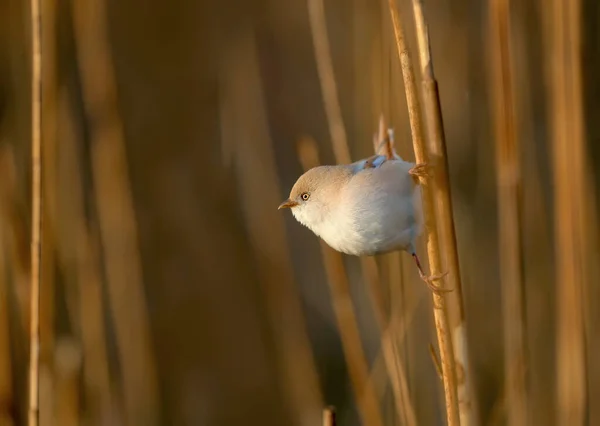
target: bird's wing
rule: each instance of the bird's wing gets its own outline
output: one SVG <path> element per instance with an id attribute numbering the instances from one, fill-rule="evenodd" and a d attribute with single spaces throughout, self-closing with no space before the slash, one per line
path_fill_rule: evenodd
<path id="1" fill-rule="evenodd" d="M 385 156 L 381 155 L 375 155 L 370 157 L 362 159 L 350 164 L 353 174 L 361 173 L 362 171 L 380 167 L 383 163 L 387 160 Z"/>

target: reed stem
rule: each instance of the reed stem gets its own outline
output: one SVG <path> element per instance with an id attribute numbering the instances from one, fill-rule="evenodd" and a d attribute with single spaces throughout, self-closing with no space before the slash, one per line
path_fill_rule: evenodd
<path id="1" fill-rule="evenodd" d="M 389 6 L 398 54 L 402 71 L 416 162 L 420 164 L 428 164 L 429 159 L 421 124 L 421 116 L 414 73 L 413 68 L 400 17 L 395 0 L 389 0 Z M 433 293 L 434 320 L 440 349 L 440 357 L 444 382 L 444 392 L 448 425 L 452 426 L 460 424 L 458 405 L 455 364 L 451 333 L 448 316 L 447 296 L 440 293 Z M 439 276 L 442 271 L 439 236 L 438 235 L 434 205 L 434 195 L 432 185 L 428 177 L 420 177 L 424 218 L 427 237 L 427 248 L 430 268 L 432 276 Z M 433 164 L 434 168 L 434 174 L 438 174 L 437 164 Z M 443 282 L 443 278 L 439 281 Z"/>
<path id="2" fill-rule="evenodd" d="M 544 8 L 548 31 L 545 35 L 547 44 L 550 96 L 549 120 L 552 132 L 552 157 L 554 172 L 554 217 L 557 294 L 557 425 L 579 426 L 586 423 L 586 369 L 582 295 L 586 280 L 586 263 L 588 256 L 586 249 L 589 239 L 595 237 L 590 235 L 586 212 L 589 207 L 587 195 L 590 191 L 586 146 L 583 130 L 583 107 L 581 53 L 581 2 L 577 0 L 553 0 L 548 8 Z"/>
<path id="3" fill-rule="evenodd" d="M 445 269 L 448 273 L 448 287 L 454 290 L 447 295 L 448 311 L 454 354 L 460 419 L 463 426 L 475 424 L 474 403 L 471 387 L 471 376 L 468 352 L 461 280 L 450 184 L 449 180 L 448 161 L 445 136 L 438 86 L 435 76 L 429 39 L 429 31 L 422 0 L 412 0 L 417 36 L 423 93 L 425 124 L 427 130 L 431 164 L 435 170 L 432 188 L 437 220 L 440 232 L 441 252 L 445 257 Z"/>
<path id="4" fill-rule="evenodd" d="M 39 368 L 40 334 L 39 314 L 40 308 L 40 288 L 41 270 L 40 266 L 41 238 L 41 212 L 42 204 L 41 171 L 41 93 L 42 86 L 41 73 L 41 10 L 40 0 L 30 0 L 30 17 L 32 46 L 31 65 L 31 138 L 32 208 L 31 230 L 30 321 L 30 350 L 28 426 L 37 426 L 39 413 Z"/>
<path id="5" fill-rule="evenodd" d="M 503 298 L 505 386 L 504 390 L 508 424 L 518 426 L 528 425 L 528 396 L 525 378 L 526 359 L 525 334 L 525 306 L 523 282 L 521 204 L 521 171 L 516 127 L 513 59 L 511 48 L 510 13 L 510 0 L 490 0 L 490 17 L 491 87 L 494 87 L 492 108 L 495 121 L 496 166 L 498 193 L 498 204 L 500 271 L 501 286 Z"/>

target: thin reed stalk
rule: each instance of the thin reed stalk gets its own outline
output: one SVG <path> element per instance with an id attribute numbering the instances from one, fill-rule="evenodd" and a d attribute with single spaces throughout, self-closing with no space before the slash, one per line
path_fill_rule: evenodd
<path id="1" fill-rule="evenodd" d="M 60 216 L 70 231 L 60 233 L 63 250 L 58 252 L 62 256 L 68 281 L 77 284 L 69 287 L 77 293 L 77 306 L 72 320 L 78 325 L 82 356 L 85 361 L 82 366 L 83 374 L 83 387 L 85 394 L 86 410 L 90 418 L 97 419 L 102 423 L 114 421 L 118 414 L 110 381 L 106 335 L 106 309 L 102 292 L 102 281 L 100 259 L 100 245 L 97 233 L 91 230 L 85 215 L 85 198 L 83 166 L 74 125 L 73 108 L 66 90 L 62 90 L 57 101 L 57 118 L 61 131 L 61 149 L 60 153 L 61 177 L 59 185 L 65 196 Z M 74 258 L 74 265 L 66 262 Z"/>
<path id="2" fill-rule="evenodd" d="M 10 336 L 10 323 L 8 285 L 6 266 L 6 251 L 4 245 L 4 241 L 6 230 L 4 224 L 4 218 L 0 214 L 0 404 L 0 425 L 12 426 L 15 423 L 10 412 L 10 408 L 14 403 L 13 380 L 13 365 L 10 345 L 11 341 Z"/>
<path id="3" fill-rule="evenodd" d="M 367 360 L 363 349 L 355 312 L 350 293 L 348 280 L 344 266 L 342 254 L 329 247 L 323 240 L 319 239 L 324 264 L 333 302 L 333 307 L 340 333 L 343 349 L 360 415 L 364 424 L 376 426 L 384 426 L 377 397 L 372 383 L 368 380 L 369 372 Z M 298 154 L 302 165 L 305 171 L 320 164 L 316 142 L 311 139 L 302 139 L 298 147 Z"/>
<path id="4" fill-rule="evenodd" d="M 237 31 L 244 31 L 244 36 L 231 43 L 223 54 L 223 61 L 219 78 L 222 142 L 231 148 L 240 190 L 239 204 L 245 213 L 244 219 L 253 251 L 256 255 L 254 260 L 266 300 L 280 367 L 279 377 L 296 424 L 306 426 L 318 423 L 323 403 L 316 370 L 299 297 L 293 277 L 293 265 L 286 249 L 287 243 L 284 228 L 283 216 L 273 207 L 278 204 L 280 191 L 272 143 L 269 136 L 268 122 L 255 33 L 251 25 L 241 24 Z"/>
<path id="5" fill-rule="evenodd" d="M 56 0 L 41 0 L 41 22 L 43 55 L 41 64 L 43 85 L 41 94 L 43 117 L 41 123 L 44 139 L 42 161 L 43 172 L 42 177 L 44 184 L 42 189 L 44 202 L 42 211 L 44 227 L 44 234 L 41 243 L 41 257 L 44 261 L 41 264 L 40 315 L 40 362 L 44 365 L 52 365 L 54 345 L 55 287 L 55 239 L 57 203 L 56 166 L 56 143 L 57 131 L 56 108 L 58 80 L 56 58 Z M 46 408 L 40 405 L 40 411 Z"/>
<path id="6" fill-rule="evenodd" d="M 41 46 L 41 11 L 40 0 L 30 0 L 30 7 L 31 43 L 32 43 L 31 60 L 31 142 L 32 203 L 31 230 L 30 310 L 29 387 L 28 426 L 37 426 L 39 413 L 39 373 L 40 331 L 39 317 L 40 311 L 40 273 L 41 231 L 42 194 L 41 169 L 41 91 L 42 87 L 41 62 L 42 57 Z"/>
<path id="7" fill-rule="evenodd" d="M 90 122 L 95 124 L 91 129 L 91 143 L 92 169 L 98 218 L 110 307 L 114 320 L 118 354 L 121 365 L 125 411 L 125 423 L 129 425 L 151 426 L 160 424 L 160 404 L 158 384 L 141 265 L 141 256 L 138 244 L 138 233 L 130 185 L 123 126 L 118 111 L 116 85 L 111 53 L 108 42 L 106 8 L 104 0 L 72 1 L 73 26 L 75 34 L 77 58 L 82 84 L 82 89 L 85 111 Z"/>
<path id="8" fill-rule="evenodd" d="M 581 46 L 581 2 L 577 0 L 553 0 L 545 15 L 546 22 L 545 47 L 548 60 L 550 95 L 550 113 L 549 120 L 552 132 L 552 160 L 554 171 L 554 215 L 557 292 L 557 425 L 582 426 L 586 421 L 586 369 L 582 293 L 587 281 L 587 260 L 590 235 L 590 228 L 586 211 L 589 207 L 587 195 L 591 193 L 588 159 L 584 134 Z"/>
<path id="9" fill-rule="evenodd" d="M 54 424 L 62 426 L 77 426 L 81 424 L 80 396 L 79 391 L 79 375 L 82 363 L 82 353 L 78 343 L 74 339 L 63 337 L 57 340 L 55 359 L 56 363 L 55 372 L 55 383 L 53 391 L 55 407 L 53 419 Z"/>
<path id="10" fill-rule="evenodd" d="M 511 46 L 510 0 L 491 0 L 489 10 L 491 87 L 493 87 L 493 109 L 495 134 L 498 210 L 498 231 L 500 262 L 500 279 L 503 298 L 505 386 L 504 390 L 508 424 L 518 426 L 528 425 L 528 395 L 524 372 L 526 367 L 525 328 L 525 306 L 523 280 L 521 205 L 521 169 L 516 127 L 513 54 Z"/>
<path id="11" fill-rule="evenodd" d="M 402 71 L 416 162 L 420 164 L 428 164 L 429 159 L 421 124 L 421 116 L 413 67 L 405 39 L 403 27 L 395 0 L 389 0 L 389 6 L 394 32 L 397 49 Z M 438 341 L 444 381 L 445 402 L 448 425 L 452 426 L 460 424 L 457 391 L 456 370 L 450 325 L 448 319 L 448 308 L 445 295 L 438 293 L 433 293 L 434 318 Z M 427 247 L 430 269 L 433 277 L 440 276 L 442 272 L 441 257 L 434 205 L 434 195 L 432 183 L 428 177 L 422 176 L 420 180 L 422 191 L 422 199 L 427 239 Z M 432 164 L 435 174 L 439 174 L 439 163 Z M 445 288 L 441 284 L 439 288 Z M 443 282 L 443 277 L 439 280 Z"/>
<path id="12" fill-rule="evenodd" d="M 325 426 L 336 426 L 336 415 L 335 408 L 333 407 L 328 407 L 323 410 L 323 420 L 322 425 Z"/>
<path id="13" fill-rule="evenodd" d="M 346 164 L 351 162 L 351 158 L 342 117 L 327 34 L 326 19 L 322 0 L 309 0 L 308 4 L 311 29 L 319 77 L 335 159 L 338 164 Z M 388 325 L 385 313 L 385 308 L 381 292 L 381 285 L 377 265 L 375 259 L 371 257 L 361 257 L 360 261 L 364 279 L 370 291 L 376 319 L 381 335 L 382 351 L 392 386 L 396 405 L 396 412 L 401 421 L 403 415 L 406 416 L 406 424 L 411 425 L 416 425 L 416 416 L 409 396 L 407 379 L 402 358 L 397 344 L 397 340 L 391 321 Z M 355 388 L 356 396 L 365 393 L 365 398 L 372 398 L 366 393 L 373 392 L 371 382 L 362 377 L 356 379 L 356 383 L 364 383 L 367 389 Z M 384 133 L 383 121 L 380 127 L 380 134 Z M 349 294 L 344 296 L 350 298 Z"/>
<path id="14" fill-rule="evenodd" d="M 347 142 L 346 131 L 343 123 L 340 105 L 338 99 L 337 87 L 330 50 L 323 0 L 308 0 L 309 19 L 319 79 L 333 147 L 334 154 L 337 162 L 342 164 L 351 162 L 351 157 Z"/>
<path id="15" fill-rule="evenodd" d="M 18 318 L 15 318 L 19 329 L 18 337 L 19 341 L 29 338 L 29 332 L 30 316 L 29 312 L 30 304 L 30 277 L 29 279 L 31 249 L 27 229 L 28 224 L 24 212 L 23 201 L 18 192 L 16 163 L 13 146 L 5 143 L 0 150 L 0 217 L 4 223 L 4 239 L 7 271 L 11 271 L 13 277 L 12 284 L 8 285 L 16 290 L 15 312 Z"/>
<path id="16" fill-rule="evenodd" d="M 405 363 L 402 355 L 400 343 L 404 339 L 405 327 L 397 328 L 397 323 L 401 323 L 399 312 L 393 310 L 387 319 L 384 297 L 381 292 L 381 284 L 376 262 L 373 258 L 363 258 L 362 263 L 365 279 L 369 286 L 375 316 L 381 335 L 382 351 L 395 399 L 398 415 L 406 425 L 413 426 L 417 424 L 416 414 L 410 396 L 407 376 L 404 367 Z M 383 114 L 379 122 L 378 136 L 374 139 L 374 153 L 378 155 L 381 149 L 388 158 L 393 156 L 394 148 L 390 139 L 386 137 L 386 128 Z M 380 142 L 385 140 L 387 143 L 380 147 Z M 401 312 L 406 315 L 405 311 Z"/>
<path id="17" fill-rule="evenodd" d="M 433 196 L 440 233 L 440 250 L 445 259 L 445 270 L 448 274 L 447 279 L 448 285 L 453 291 L 447 295 L 448 311 L 454 354 L 460 419 L 463 426 L 475 424 L 475 402 L 473 397 L 466 331 L 461 279 L 452 202 L 451 189 L 449 181 L 448 162 L 444 128 L 437 81 L 435 77 L 429 39 L 429 32 L 422 0 L 412 0 L 417 37 L 423 92 L 423 108 L 427 133 L 431 164 L 435 171 L 432 183 Z"/>

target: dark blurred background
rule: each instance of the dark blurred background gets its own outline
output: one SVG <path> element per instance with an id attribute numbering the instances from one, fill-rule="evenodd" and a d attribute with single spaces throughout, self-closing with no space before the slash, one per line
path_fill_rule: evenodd
<path id="1" fill-rule="evenodd" d="M 339 425 L 373 425 L 358 410 L 360 397 L 351 378 L 325 264 L 318 238 L 277 207 L 303 170 L 298 151 L 299 141 L 314 140 L 322 163 L 336 163 L 317 65 L 307 2 L 271 0 L 221 1 L 42 0 L 43 87 L 42 91 L 43 203 L 40 404 L 40 425 L 242 425 L 320 425 L 322 407 L 335 405 Z M 477 425 L 506 425 L 504 350 L 498 234 L 498 216 L 491 58 L 496 50 L 489 37 L 492 0 L 428 0 L 425 5 L 444 122 L 463 288 L 473 401 Z M 557 425 L 557 277 L 555 269 L 555 208 L 548 70 L 552 53 L 544 17 L 549 1 L 524 0 L 511 2 L 511 38 L 522 199 L 520 208 L 526 365 L 529 425 Z M 29 246 L 31 203 L 30 124 L 31 30 L 27 1 L 0 0 L 0 426 L 25 424 L 27 409 Z M 352 160 L 370 156 L 380 113 L 395 128 L 398 154 L 414 161 L 403 83 L 387 1 L 323 0 L 338 98 Z M 430 296 L 406 252 L 376 258 L 384 296 L 398 310 L 403 331 L 397 335 L 416 425 L 445 424 L 443 393 L 428 346 L 437 344 Z M 394 397 L 380 350 L 380 331 L 358 258 L 342 257 L 346 276 L 371 390 L 385 425 L 412 424 Z M 590 171 L 588 205 L 595 215 L 600 165 L 598 61 L 600 2 L 583 0 L 581 19 L 584 143 Z M 599 345 L 600 275 L 590 274 L 584 296 L 587 388 L 585 424 L 600 424 L 600 413 L 593 403 L 600 395 Z M 398 1 L 415 64 L 417 59 L 411 1 Z M 599 253 L 590 248 L 587 264 L 596 265 Z M 587 234 L 597 244 L 598 233 Z M 426 257 L 422 241 L 417 249 Z"/>

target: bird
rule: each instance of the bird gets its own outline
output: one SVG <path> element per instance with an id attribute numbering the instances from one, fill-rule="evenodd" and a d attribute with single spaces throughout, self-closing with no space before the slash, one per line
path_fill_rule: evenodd
<path id="1" fill-rule="evenodd" d="M 279 205 L 278 209 L 290 209 L 295 219 L 323 240 L 336 251 L 355 256 L 370 256 L 405 250 L 414 258 L 420 276 L 435 292 L 444 291 L 433 283 L 442 276 L 427 277 L 423 271 L 415 246 L 416 239 L 423 231 L 423 217 L 421 207 L 421 188 L 416 178 L 429 174 L 427 164 L 416 164 L 403 160 L 393 149 L 393 131 L 389 128 L 384 156 L 379 154 L 348 164 L 314 166 L 300 176 L 292 187 L 288 198 Z"/>

